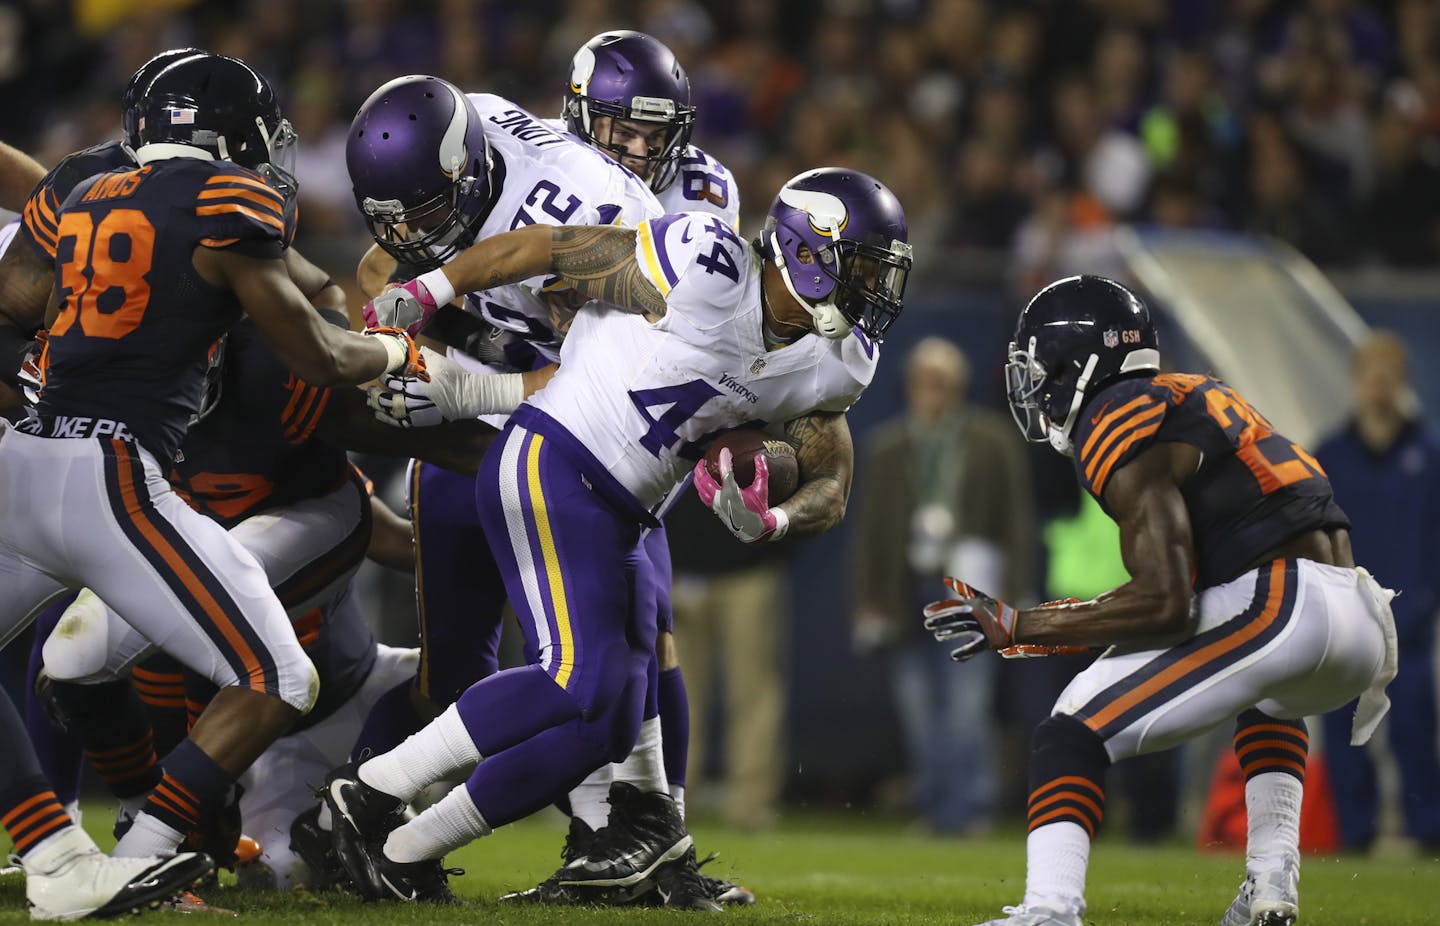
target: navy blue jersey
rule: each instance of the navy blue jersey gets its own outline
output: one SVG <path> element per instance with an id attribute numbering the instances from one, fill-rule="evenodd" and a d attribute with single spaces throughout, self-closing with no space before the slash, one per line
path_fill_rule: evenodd
<path id="1" fill-rule="evenodd" d="M 177 158 L 102 174 L 78 183 L 61 205 L 56 231 L 56 266 L 59 313 L 50 329 L 45 361 L 46 381 L 39 405 L 39 414 L 105 418 L 125 423 L 135 438 L 163 464 L 173 459 L 203 395 L 209 347 L 242 316 L 242 308 L 231 290 L 209 285 L 192 266 L 196 247 L 232 249 L 253 257 L 280 258 L 293 228 L 283 197 L 256 174 L 228 162 Z"/>
<path id="2" fill-rule="evenodd" d="M 119 140 L 113 140 L 68 155 L 44 176 L 23 207 L 21 236 L 49 262 L 55 258 L 58 235 L 58 216 L 61 205 L 75 187 L 83 181 L 102 173 L 135 166 L 131 154 Z"/>
<path id="3" fill-rule="evenodd" d="M 1101 390 L 1088 402 L 1073 433 L 1076 469 L 1081 483 L 1105 508 L 1104 491 L 1112 475 L 1155 442 L 1179 442 L 1194 446 L 1202 454 L 1201 468 L 1180 487 L 1191 521 L 1198 564 L 1196 588 L 1206 588 L 1231 580 L 1272 549 L 1309 530 L 1349 527 L 1347 517 L 1334 500 L 1331 485 L 1321 465 L 1303 448 L 1275 431 L 1271 424 L 1231 388 L 1206 375 L 1166 374 L 1125 379 Z"/>
<path id="4" fill-rule="evenodd" d="M 212 412 L 190 427 L 170 479 L 195 508 L 228 528 L 257 512 L 333 492 L 352 471 L 344 449 L 315 438 L 316 429 L 328 405 L 331 389 L 309 385 L 285 367 L 250 320 L 245 319 L 234 325 L 224 342 L 218 400 Z"/>

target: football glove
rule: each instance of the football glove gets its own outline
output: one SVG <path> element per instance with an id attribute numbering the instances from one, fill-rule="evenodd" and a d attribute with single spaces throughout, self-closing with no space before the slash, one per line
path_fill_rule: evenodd
<path id="1" fill-rule="evenodd" d="M 388 360 L 384 373 L 389 375 L 411 377 L 423 380 L 430 379 L 426 367 L 426 359 L 410 335 L 402 329 L 391 327 L 367 328 L 363 334 L 385 338 Z"/>
<path id="2" fill-rule="evenodd" d="M 424 283 L 416 279 L 388 289 L 365 304 L 361 310 L 368 328 L 401 328 L 414 337 L 439 307 Z"/>
<path id="3" fill-rule="evenodd" d="M 1034 644 L 1014 644 L 1013 638 L 1018 610 L 956 579 L 947 577 L 944 582 L 956 597 L 927 605 L 924 610 L 924 626 L 941 642 L 958 642 L 950 655 L 954 661 L 963 662 L 988 649 L 994 649 L 1004 658 L 1031 658 L 1054 655 L 1068 655 L 1090 652 L 1086 646 L 1058 646 Z M 1041 608 L 1077 603 L 1079 599 L 1068 598 L 1042 603 Z"/>
<path id="4" fill-rule="evenodd" d="M 749 543 L 781 539 L 788 528 L 788 517 L 782 509 L 770 507 L 768 501 L 768 465 L 763 454 L 755 456 L 755 474 L 750 486 L 741 489 L 733 471 L 733 455 L 727 447 L 720 451 L 719 462 L 721 478 L 718 482 L 709 473 L 705 460 L 699 462 L 694 471 L 694 484 L 702 501 L 739 540 Z"/>

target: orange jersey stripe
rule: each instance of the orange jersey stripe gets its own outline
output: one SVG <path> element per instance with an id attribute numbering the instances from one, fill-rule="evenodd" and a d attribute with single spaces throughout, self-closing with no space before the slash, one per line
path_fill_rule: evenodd
<path id="1" fill-rule="evenodd" d="M 1109 427 L 1103 439 L 1089 456 L 1081 456 L 1086 469 L 1086 478 L 1094 480 L 1097 468 L 1102 460 L 1106 458 L 1115 444 L 1130 430 L 1164 414 L 1165 406 L 1163 402 L 1156 401 L 1152 404 L 1145 406 L 1115 423 Z"/>
<path id="2" fill-rule="evenodd" d="M 213 175 L 206 180 L 206 186 L 222 186 L 230 184 L 252 187 L 278 197 L 280 193 L 256 176 L 234 173 Z"/>
<path id="3" fill-rule="evenodd" d="M 305 400 L 298 409 L 293 419 L 288 425 L 284 432 L 284 437 L 291 439 L 299 431 L 319 395 L 320 391 L 318 387 L 309 387 L 306 391 L 306 396 Z"/>
<path id="4" fill-rule="evenodd" d="M 1102 409 L 1103 416 L 1097 420 L 1093 419 L 1094 429 L 1079 452 L 1082 461 L 1087 458 L 1096 444 L 1115 421 L 1153 400 L 1149 396 L 1143 395 L 1137 397 L 1124 405 L 1107 413 Z"/>
<path id="5" fill-rule="evenodd" d="M 1129 448 L 1136 443 L 1153 435 L 1159 430 L 1162 422 L 1157 421 L 1130 433 L 1114 450 L 1102 465 L 1093 482 L 1097 494 L 1103 494 L 1104 488 L 1113 469 Z"/>
<path id="6" fill-rule="evenodd" d="M 1085 724 L 1093 730 L 1098 730 L 1109 722 L 1199 667 L 1230 652 L 1263 632 L 1278 617 L 1285 590 L 1285 568 L 1272 565 L 1266 603 L 1261 613 L 1253 620 L 1233 633 L 1190 654 L 1119 697 L 1093 716 L 1086 719 Z"/>
<path id="7" fill-rule="evenodd" d="M 242 205 L 231 203 L 196 206 L 196 216 L 220 215 L 233 213 L 245 215 L 270 227 L 283 234 L 284 227 L 282 222 L 274 217 Z"/>
<path id="8" fill-rule="evenodd" d="M 329 388 L 319 389 L 319 399 L 314 410 L 307 423 L 293 442 L 299 444 L 306 442 L 311 436 L 323 416 L 330 393 Z"/>
<path id="9" fill-rule="evenodd" d="M 232 198 L 243 199 L 258 204 L 283 216 L 284 208 L 284 199 L 268 189 L 264 192 L 251 188 L 240 186 L 229 187 L 213 186 L 201 191 L 197 196 L 197 200 L 212 200 Z"/>
<path id="10" fill-rule="evenodd" d="M 145 513 L 139 502 L 131 471 L 131 454 L 124 442 L 116 440 L 111 442 L 118 461 L 117 471 L 124 508 L 142 535 L 158 553 L 204 610 L 239 656 L 251 681 L 263 679 L 264 671 L 254 652 L 239 633 L 221 606 L 181 556 L 160 533 Z"/>

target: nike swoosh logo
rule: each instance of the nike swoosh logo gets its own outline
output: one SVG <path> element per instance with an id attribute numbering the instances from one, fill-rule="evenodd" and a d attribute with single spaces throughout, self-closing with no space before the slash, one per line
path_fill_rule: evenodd
<path id="1" fill-rule="evenodd" d="M 688 225 L 682 230 L 681 241 L 683 243 L 691 242 L 692 238 L 689 226 Z"/>
<path id="2" fill-rule="evenodd" d="M 1101 408 L 1099 412 L 1090 419 L 1090 423 L 1094 425 L 1098 424 L 1101 418 L 1106 414 L 1113 402 L 1113 400 L 1106 402 Z"/>
<path id="3" fill-rule="evenodd" d="M 725 516 L 725 519 L 729 527 L 733 532 L 738 534 L 741 530 L 741 528 L 736 522 L 734 518 L 727 512 Z"/>
<path id="4" fill-rule="evenodd" d="M 391 892 L 399 899 L 403 901 L 415 901 L 418 897 L 418 891 L 412 887 L 408 895 L 398 888 L 382 873 L 380 877 L 382 881 Z"/>

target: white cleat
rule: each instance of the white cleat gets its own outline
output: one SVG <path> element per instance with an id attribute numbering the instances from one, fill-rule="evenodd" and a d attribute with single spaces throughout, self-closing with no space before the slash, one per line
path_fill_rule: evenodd
<path id="1" fill-rule="evenodd" d="M 1248 877 L 1241 886 L 1237 897 L 1220 921 L 1220 926 L 1291 926 L 1298 918 L 1298 869 L 1288 867 Z"/>
<path id="2" fill-rule="evenodd" d="M 31 919 L 61 921 L 79 919 L 88 916 L 111 916 L 158 905 L 193 885 L 214 870 L 209 857 L 199 853 L 181 853 L 169 858 L 112 858 L 101 852 L 81 829 L 68 826 L 19 862 L 26 875 L 26 893 Z"/>
<path id="3" fill-rule="evenodd" d="M 1055 911 L 1044 907 L 1027 907 L 1022 904 L 1018 906 L 1006 906 L 1001 909 L 1008 916 L 987 921 L 977 926 L 1083 926 L 1080 914 Z"/>

